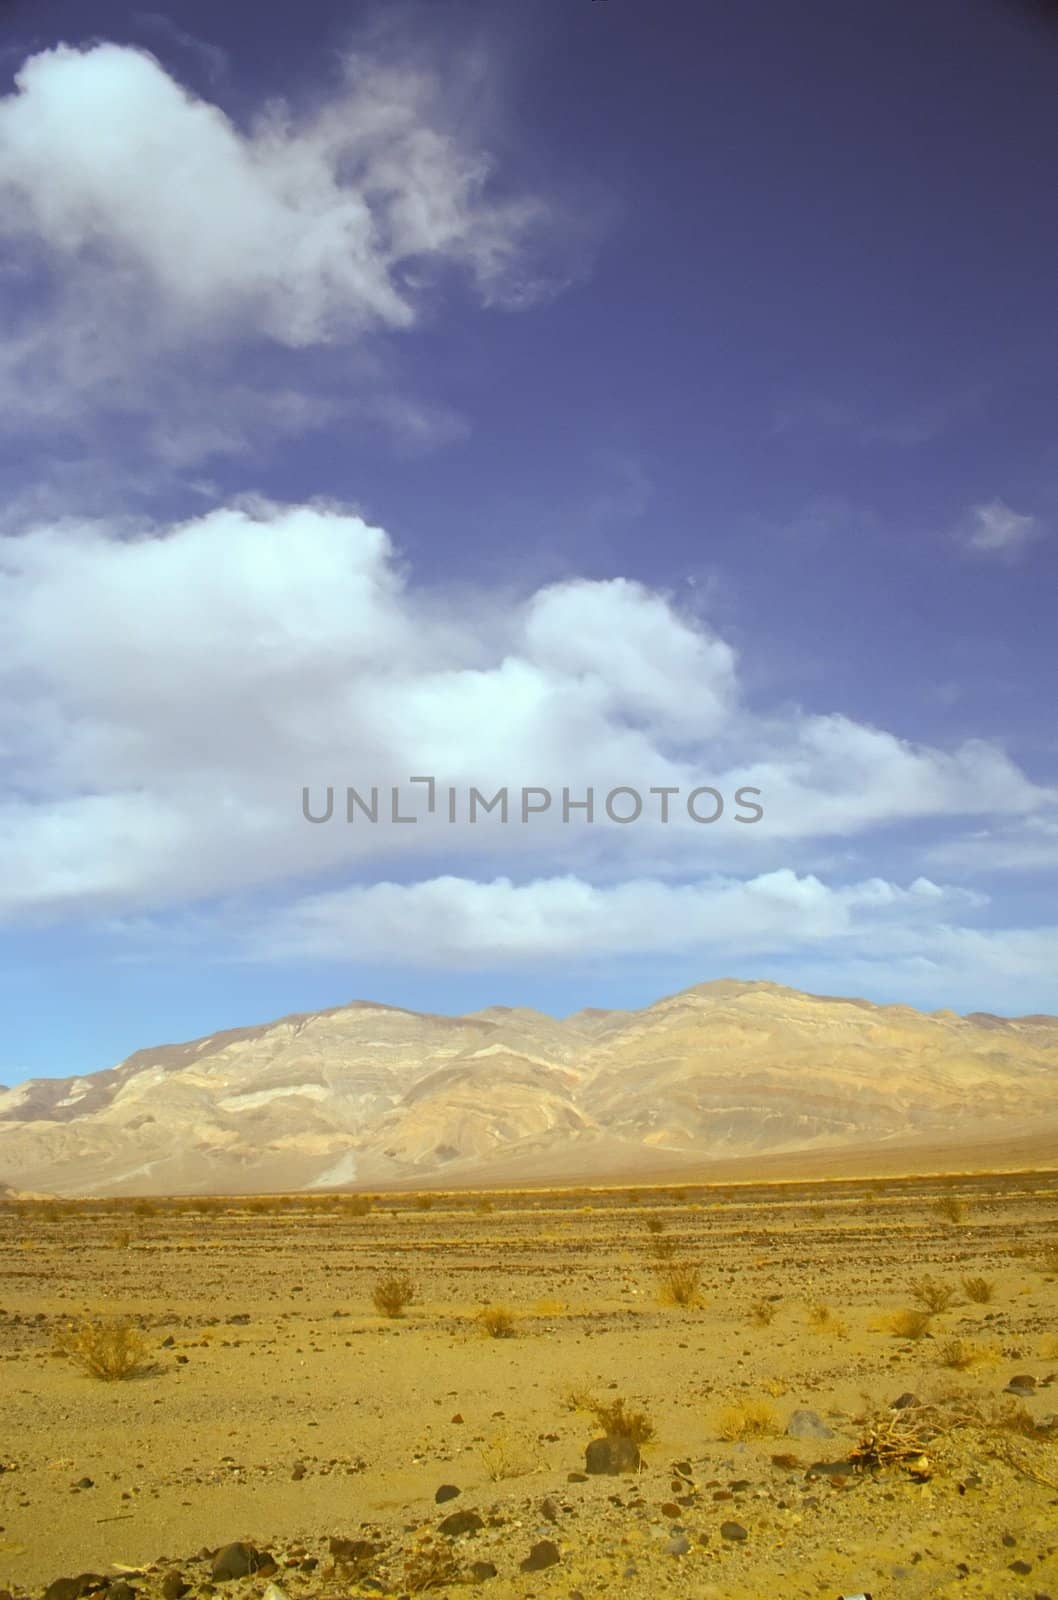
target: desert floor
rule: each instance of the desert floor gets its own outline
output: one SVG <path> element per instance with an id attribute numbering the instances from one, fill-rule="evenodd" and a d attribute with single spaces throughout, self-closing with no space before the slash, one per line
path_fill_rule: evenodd
<path id="1" fill-rule="evenodd" d="M 465 1593 L 466 1581 L 493 1597 L 838 1597 L 1058 1597 L 1058 1345 L 1058 1172 L 1000 1176 L 662 1189 L 375 1197 L 366 1216 L 347 1198 L 318 1196 L 269 1201 L 22 1204 L 0 1209 L 0 1589 L 36 1597 L 57 1579 L 92 1572 L 117 1600 L 177 1593 L 222 1595 L 286 1597 Z M 147 1370 L 124 1381 L 100 1382 L 54 1349 L 68 1324 L 102 1316 L 132 1318 L 147 1345 Z M 588 1408 L 622 1399 L 654 1423 L 639 1472 L 585 1475 L 585 1446 L 605 1431 Z M 275 1563 L 242 1578 L 211 1582 L 211 1553 L 235 1540 L 248 1543 Z M 417 1294 L 402 1318 L 382 1316 L 371 1301 L 379 1277 L 407 1270 Z M 889 1319 L 922 1305 L 923 1276 L 956 1292 L 954 1303 L 901 1335 Z M 873 1422 L 906 1455 L 887 1464 L 849 1464 Z M 663 1298 L 672 1267 L 700 1268 L 700 1302 L 681 1306 Z M 513 1314 L 513 1337 L 490 1337 L 477 1318 L 487 1305 Z M 475 1512 L 483 1525 L 457 1537 L 437 1530 L 452 1512 Z M 786 1434 L 796 1411 L 809 1414 L 810 1437 Z M 906 1392 L 920 1404 L 889 1409 Z M 460 1492 L 438 1504 L 442 1484 Z"/>

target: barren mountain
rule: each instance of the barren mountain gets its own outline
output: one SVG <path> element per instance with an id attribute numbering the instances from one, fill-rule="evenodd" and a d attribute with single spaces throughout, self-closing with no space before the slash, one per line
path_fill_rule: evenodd
<path id="1" fill-rule="evenodd" d="M 737 1157 L 769 1162 L 785 1153 L 932 1149 L 1048 1138 L 1058 1153 L 1058 1017 L 967 1016 L 810 995 L 766 982 L 721 981 L 702 984 L 635 1011 L 584 1010 L 561 1021 L 526 1008 L 495 1007 L 453 1018 L 363 1002 L 137 1052 L 114 1068 L 79 1077 L 35 1079 L 0 1094 L 0 1178 L 20 1189 L 66 1194 L 240 1192 L 419 1183 L 423 1186 L 688 1174 Z"/>

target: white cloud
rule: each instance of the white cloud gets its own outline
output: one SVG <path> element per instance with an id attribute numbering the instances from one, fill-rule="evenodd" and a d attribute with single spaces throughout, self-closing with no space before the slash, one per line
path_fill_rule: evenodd
<path id="1" fill-rule="evenodd" d="M 1016 512 L 1001 499 L 971 507 L 967 527 L 963 535 L 966 548 L 978 554 L 1011 557 L 1019 556 L 1030 543 L 1043 532 L 1037 516 Z"/>
<path id="2" fill-rule="evenodd" d="M 279 913 L 267 926 L 249 937 L 250 954 L 272 960 L 311 959 L 407 963 L 435 967 L 506 967 L 534 961 L 599 961 L 611 956 L 701 953 L 742 958 L 847 941 L 906 939 L 908 928 L 937 923 L 944 913 L 980 905 L 979 897 L 920 879 L 905 889 L 878 878 L 834 889 L 815 877 L 781 869 L 745 880 L 720 877 L 679 886 L 640 878 L 604 888 L 572 875 L 517 884 L 505 877 L 482 882 L 447 876 L 408 885 L 385 882 L 306 897 Z"/>
<path id="3" fill-rule="evenodd" d="M 562 876 L 573 864 L 600 883 L 650 875 L 670 880 L 740 867 L 756 877 L 823 840 L 844 840 L 896 821 L 927 817 L 1003 818 L 1044 812 L 1053 795 L 1031 782 L 996 746 L 972 741 L 950 751 L 918 746 L 835 713 L 770 717 L 742 703 L 735 651 L 706 624 L 662 594 L 627 580 L 560 582 L 528 595 L 417 587 L 383 531 L 336 505 L 280 506 L 249 499 L 166 529 L 66 520 L 0 539 L 0 747 L 8 788 L 0 803 L 0 914 L 9 919 L 118 914 L 396 864 L 402 879 L 462 856 L 509 870 L 514 860 Z M 556 805 L 538 825 L 447 824 L 442 813 L 413 826 L 342 822 L 341 789 L 401 783 L 421 772 L 465 790 L 547 785 Z M 677 801 L 668 826 L 652 800 L 635 826 L 606 825 L 601 798 L 615 785 L 719 788 L 728 806 L 717 826 L 693 824 Z M 338 819 L 318 828 L 301 819 L 301 786 L 338 788 Z M 765 822 L 741 828 L 730 820 L 735 788 L 745 783 L 762 789 Z M 579 797 L 595 786 L 601 823 L 561 825 L 561 788 Z"/>
<path id="4" fill-rule="evenodd" d="M 523 300 L 527 292 L 517 276 L 527 236 L 547 218 L 541 201 L 489 197 L 490 162 L 482 152 L 461 148 L 442 123 L 439 85 L 424 74 L 372 68 L 352 57 L 342 91 L 310 117 L 300 120 L 274 106 L 245 134 L 216 106 L 189 95 L 148 53 L 110 43 L 81 50 L 62 45 L 30 58 L 15 77 L 16 90 L 0 104 L 0 187 L 9 229 L 29 236 L 60 262 L 101 253 L 138 273 L 176 329 L 208 333 L 246 323 L 291 347 L 330 341 L 376 326 L 407 328 L 416 318 L 414 298 L 401 275 L 401 266 L 432 258 L 465 267 L 488 303 Z"/>
<path id="5" fill-rule="evenodd" d="M 10 296 L 10 329 L 0 360 L 0 394 L 8 425 L 51 427 L 89 414 L 159 418 L 154 443 L 183 459 L 242 450 L 261 426 L 296 432 L 330 414 L 335 399 L 294 358 L 329 348 L 356 352 L 356 363 L 343 362 L 339 399 L 357 417 L 366 411 L 418 447 L 463 431 L 462 419 L 379 378 L 379 335 L 406 332 L 429 314 L 449 276 L 457 274 L 482 306 L 519 310 L 549 297 L 583 272 L 602 218 L 557 199 L 512 192 L 501 184 L 482 115 L 471 116 L 456 70 L 362 53 L 346 56 L 340 81 L 310 109 L 270 103 L 243 129 L 222 108 L 187 91 L 148 51 L 102 42 L 82 49 L 62 44 L 28 58 L 0 103 L 0 226 L 17 292 Z M 286 352 L 286 367 L 268 402 L 228 371 L 229 357 L 251 344 Z M 201 417 L 203 384 L 224 420 L 218 428 Z"/>

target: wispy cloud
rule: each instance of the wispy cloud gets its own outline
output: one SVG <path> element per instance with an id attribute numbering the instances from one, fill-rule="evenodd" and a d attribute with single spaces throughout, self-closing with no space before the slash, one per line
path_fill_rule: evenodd
<path id="1" fill-rule="evenodd" d="M 1032 542 L 1041 536 L 1044 530 L 1040 520 L 1033 514 L 1019 513 L 1000 499 L 972 506 L 960 534 L 964 548 L 975 554 L 1015 559 L 1021 556 Z"/>

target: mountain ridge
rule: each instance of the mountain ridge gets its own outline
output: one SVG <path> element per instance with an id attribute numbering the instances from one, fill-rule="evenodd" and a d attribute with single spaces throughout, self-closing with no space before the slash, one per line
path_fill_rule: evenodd
<path id="1" fill-rule="evenodd" d="M 717 979 L 694 985 L 632 1009 L 585 1008 L 560 1018 L 521 1006 L 492 1006 L 464 1015 L 437 1014 L 362 1000 L 135 1051 L 112 1068 L 58 1079 L 33 1079 L 0 1093 L 0 1178 L 19 1188 L 70 1194 L 188 1192 L 471 1184 L 515 1171 L 555 1178 L 574 1170 L 622 1178 L 643 1171 L 845 1150 L 920 1148 L 1033 1136 L 1058 1124 L 1058 1017 L 1039 1014 L 1014 1019 L 810 994 L 765 980 Z"/>

